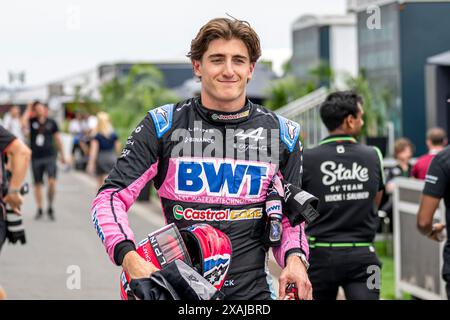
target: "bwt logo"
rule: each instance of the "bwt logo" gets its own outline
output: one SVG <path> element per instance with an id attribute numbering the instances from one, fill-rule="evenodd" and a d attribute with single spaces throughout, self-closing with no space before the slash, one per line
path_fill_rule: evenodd
<path id="1" fill-rule="evenodd" d="M 232 197 L 239 197 L 243 192 L 244 185 L 247 185 L 247 195 L 251 197 L 255 197 L 260 195 L 262 187 L 262 180 L 267 178 L 268 171 L 268 167 L 264 165 L 255 165 L 244 162 L 237 162 L 233 160 L 209 161 L 200 161 L 184 160 L 178 159 L 176 167 L 176 192 L 188 194 L 199 194 L 206 192 L 207 195 L 216 196 L 224 195 Z"/>
<path id="2" fill-rule="evenodd" d="M 266 208 L 266 212 L 269 216 L 275 213 L 281 213 L 282 208 L 281 203 L 280 201 L 272 201 L 274 202 L 278 202 L 278 204 L 272 204 Z"/>

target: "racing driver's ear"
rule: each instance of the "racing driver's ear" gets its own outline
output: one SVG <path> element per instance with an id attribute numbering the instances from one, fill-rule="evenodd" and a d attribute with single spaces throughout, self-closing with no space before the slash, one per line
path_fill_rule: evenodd
<path id="1" fill-rule="evenodd" d="M 249 71 L 247 78 L 247 83 L 251 80 L 253 75 L 256 63 L 255 62 L 251 62 L 250 64 Z"/>
<path id="2" fill-rule="evenodd" d="M 191 61 L 192 63 L 194 74 L 201 79 L 202 74 L 201 73 L 201 61 L 192 59 Z"/>

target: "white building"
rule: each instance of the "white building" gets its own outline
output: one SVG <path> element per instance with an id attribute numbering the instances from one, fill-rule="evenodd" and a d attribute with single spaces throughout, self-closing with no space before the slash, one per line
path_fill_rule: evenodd
<path id="1" fill-rule="evenodd" d="M 321 62 L 329 65 L 336 75 L 334 86 L 338 88 L 345 88 L 345 75 L 357 76 L 358 70 L 357 43 L 356 20 L 356 16 L 351 14 L 340 16 L 335 15 L 329 16 L 322 16 L 304 15 L 294 22 L 292 26 L 293 45 L 292 68 L 294 75 L 302 79 L 308 79 L 310 76 L 310 70 L 319 66 Z"/>

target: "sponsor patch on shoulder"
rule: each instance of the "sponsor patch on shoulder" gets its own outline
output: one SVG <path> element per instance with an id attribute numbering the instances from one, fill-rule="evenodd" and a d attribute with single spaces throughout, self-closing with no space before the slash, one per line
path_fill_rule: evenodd
<path id="1" fill-rule="evenodd" d="M 160 138 L 171 128 L 172 124 L 173 109 L 174 105 L 172 104 L 167 104 L 149 111 L 149 113 L 153 120 L 155 127 L 158 139 Z"/>
<path id="2" fill-rule="evenodd" d="M 280 134 L 282 142 L 284 142 L 287 146 L 290 152 L 292 152 L 295 146 L 295 144 L 299 136 L 301 128 L 299 124 L 295 122 L 285 118 L 279 115 L 277 115 L 280 125 Z"/>

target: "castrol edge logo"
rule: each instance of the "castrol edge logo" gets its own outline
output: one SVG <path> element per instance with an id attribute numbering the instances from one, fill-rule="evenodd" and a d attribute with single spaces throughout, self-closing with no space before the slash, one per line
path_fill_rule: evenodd
<path id="1" fill-rule="evenodd" d="M 173 211 L 174 217 L 178 220 L 182 219 L 196 221 L 230 221 L 239 220 L 258 219 L 262 218 L 263 214 L 262 208 L 256 208 L 237 210 L 232 210 L 228 209 L 220 210 L 204 209 L 200 210 L 191 208 L 184 208 L 180 205 L 173 206 Z"/>

